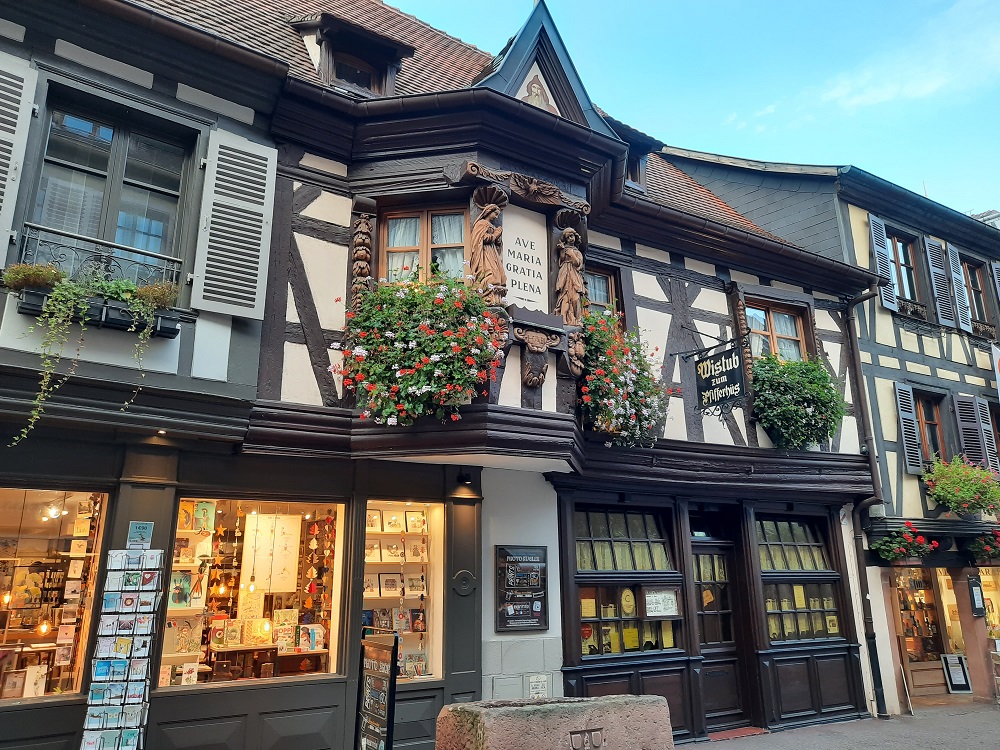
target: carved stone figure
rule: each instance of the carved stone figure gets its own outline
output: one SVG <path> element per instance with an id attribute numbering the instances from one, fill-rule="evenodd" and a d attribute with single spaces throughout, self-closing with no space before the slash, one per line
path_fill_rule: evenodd
<path id="1" fill-rule="evenodd" d="M 555 313 L 562 316 L 566 326 L 577 326 L 581 325 L 582 309 L 582 300 L 585 293 L 585 287 L 583 274 L 584 258 L 579 246 L 581 239 L 580 235 L 572 226 L 564 229 L 556 246 L 558 262 L 558 272 L 556 282 L 556 304 Z"/>
<path id="2" fill-rule="evenodd" d="M 501 214 L 501 208 L 493 202 L 483 207 L 481 214 L 474 224 L 471 233 L 472 245 L 470 265 L 472 274 L 476 278 L 476 283 L 481 285 L 483 298 L 488 306 L 502 306 L 507 292 L 506 285 L 507 281 L 502 259 L 502 228 L 494 223 Z"/>
<path id="3" fill-rule="evenodd" d="M 372 257 L 371 246 L 371 239 L 373 227 L 371 214 L 361 213 L 355 223 L 352 235 L 352 281 L 351 286 L 352 304 L 356 309 L 360 300 L 360 291 L 371 286 L 371 261 Z"/>
<path id="4" fill-rule="evenodd" d="M 563 196 L 561 190 L 552 184 L 536 178 L 517 173 L 512 173 L 510 179 L 511 189 L 520 196 L 532 202 L 553 205 L 560 205 L 563 201 Z"/>
<path id="5" fill-rule="evenodd" d="M 536 388 L 541 386 L 544 382 L 548 368 L 547 353 L 549 347 L 557 346 L 561 339 L 560 335 L 532 329 L 526 329 L 516 325 L 513 330 L 515 339 L 525 344 L 525 350 L 522 359 L 522 383 L 529 388 Z"/>
<path id="6" fill-rule="evenodd" d="M 584 363 L 586 352 L 583 331 L 578 329 L 569 332 L 567 336 L 567 359 L 570 371 L 574 376 L 578 378 L 582 376 L 584 371 Z"/>

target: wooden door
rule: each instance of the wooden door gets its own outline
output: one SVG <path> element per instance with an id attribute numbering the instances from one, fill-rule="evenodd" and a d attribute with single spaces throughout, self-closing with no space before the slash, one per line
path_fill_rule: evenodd
<path id="1" fill-rule="evenodd" d="M 711 732 L 749 725 L 749 719 L 743 671 L 739 656 L 739 635 L 737 625 L 740 621 L 733 563 L 733 545 L 714 543 L 710 545 L 693 544 L 694 575 L 697 603 L 697 627 L 704 661 L 702 675 L 702 692 L 707 730 Z"/>

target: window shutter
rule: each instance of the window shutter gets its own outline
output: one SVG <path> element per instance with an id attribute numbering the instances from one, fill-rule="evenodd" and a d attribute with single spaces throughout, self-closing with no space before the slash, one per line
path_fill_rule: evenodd
<path id="1" fill-rule="evenodd" d="M 882 305 L 887 309 L 898 312 L 897 296 L 893 280 L 892 266 L 889 254 L 887 234 L 884 222 L 876 216 L 869 214 L 871 246 L 874 254 L 877 275 L 890 279 L 889 284 L 878 288 Z"/>
<path id="2" fill-rule="evenodd" d="M 908 385 L 900 383 L 895 383 L 895 391 L 900 428 L 900 440 L 902 447 L 904 462 L 907 473 L 920 475 L 924 473 L 923 454 L 916 411 L 916 402 L 912 388 Z"/>
<path id="3" fill-rule="evenodd" d="M 971 308 L 959 251 L 956 247 L 948 243 L 947 252 L 956 306 L 955 311 L 956 320 L 960 328 L 967 332 L 972 333 L 971 316 Z"/>
<path id="4" fill-rule="evenodd" d="M 949 280 L 952 275 L 947 253 L 941 243 L 926 236 L 924 241 L 935 306 L 937 313 L 938 322 L 945 326 L 956 327 L 956 322 L 954 298 L 949 285 Z"/>
<path id="5" fill-rule="evenodd" d="M 1000 262 L 995 261 L 991 261 L 989 265 L 995 291 L 997 295 L 997 300 L 1000 301 Z"/>
<path id="6" fill-rule="evenodd" d="M 992 471 L 996 472 L 1000 472 L 1000 455 L 998 453 L 989 404 L 986 400 L 978 397 L 975 400 L 980 426 L 982 432 L 987 464 Z"/>
<path id="7" fill-rule="evenodd" d="M 0 52 L 0 258 L 5 256 L 14 220 L 14 212 L 31 118 L 33 99 L 36 87 L 37 73 L 26 60 L 9 55 Z"/>
<path id="8" fill-rule="evenodd" d="M 984 465 L 988 463 L 983 431 L 975 397 L 955 395 L 953 398 L 960 440 L 961 451 L 970 462 Z"/>
<path id="9" fill-rule="evenodd" d="M 274 148 L 258 144 L 223 130 L 211 132 L 195 265 L 192 304 L 195 308 L 218 313 L 260 320 L 263 316 L 273 205 L 277 153 Z"/>

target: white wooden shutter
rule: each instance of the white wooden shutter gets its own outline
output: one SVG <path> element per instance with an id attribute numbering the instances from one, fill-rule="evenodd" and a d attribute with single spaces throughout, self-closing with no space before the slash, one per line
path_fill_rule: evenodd
<path id="1" fill-rule="evenodd" d="M 903 454 L 905 468 L 908 473 L 920 475 L 924 473 L 923 458 L 923 452 L 916 410 L 916 403 L 912 387 L 902 383 L 895 383 L 895 392 L 900 429 L 900 442 Z"/>
<path id="2" fill-rule="evenodd" d="M 972 333 L 971 316 L 971 308 L 959 251 L 956 247 L 948 243 L 947 252 L 956 306 L 955 310 L 958 326 L 967 332 Z"/>
<path id="3" fill-rule="evenodd" d="M 970 462 L 986 465 L 988 462 L 982 426 L 975 397 L 955 395 L 953 399 L 960 440 L 961 451 Z"/>
<path id="4" fill-rule="evenodd" d="M 924 241 L 935 306 L 939 323 L 951 327 L 957 327 L 954 298 L 950 288 L 951 271 L 947 253 L 941 243 L 926 236 Z"/>
<path id="5" fill-rule="evenodd" d="M 989 403 L 984 399 L 976 397 L 975 400 L 980 426 L 982 432 L 987 464 L 992 471 L 996 472 L 1000 472 L 1000 455 L 998 452 Z"/>
<path id="6" fill-rule="evenodd" d="M 874 256 L 876 271 L 878 275 L 889 279 L 889 284 L 878 289 L 882 306 L 893 311 L 898 311 L 897 294 L 893 280 L 892 263 L 889 254 L 887 234 L 884 222 L 876 216 L 869 214 L 870 233 L 871 245 Z"/>
<path id="7" fill-rule="evenodd" d="M 263 318 L 273 206 L 277 153 L 274 148 L 258 144 L 224 130 L 215 130 L 210 137 L 192 294 L 192 307 L 203 310 L 258 320 Z"/>
<path id="8" fill-rule="evenodd" d="M 14 212 L 20 180 L 32 111 L 32 107 L 38 72 L 31 68 L 28 61 L 0 52 L 0 258 L 5 257 L 14 219 Z"/>

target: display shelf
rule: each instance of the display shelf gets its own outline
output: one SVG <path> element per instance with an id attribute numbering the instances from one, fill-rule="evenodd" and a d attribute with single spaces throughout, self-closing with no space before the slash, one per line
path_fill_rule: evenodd
<path id="1" fill-rule="evenodd" d="M 367 566 L 371 565 L 374 566 L 391 566 L 395 567 L 414 566 L 425 566 L 429 563 L 425 561 L 419 562 L 380 561 L 368 561 L 364 563 Z"/>
<path id="2" fill-rule="evenodd" d="M 203 655 L 201 651 L 196 651 L 194 652 L 166 652 L 161 654 L 161 660 L 166 661 L 175 661 L 182 662 L 185 660 L 189 660 L 193 658 L 199 658 Z"/>
<path id="3" fill-rule="evenodd" d="M 185 529 L 175 529 L 177 536 L 198 536 L 207 538 L 212 536 L 212 531 Z"/>
<path id="4" fill-rule="evenodd" d="M 413 536 L 430 537 L 431 535 L 426 531 L 415 531 L 411 532 L 401 531 L 385 531 L 379 532 L 370 530 L 365 532 L 366 536 L 379 537 L 394 537 Z"/>
<path id="5" fill-rule="evenodd" d="M 205 607 L 170 607 L 168 604 L 167 611 L 167 616 L 176 615 L 189 615 L 202 613 L 205 611 Z"/>

